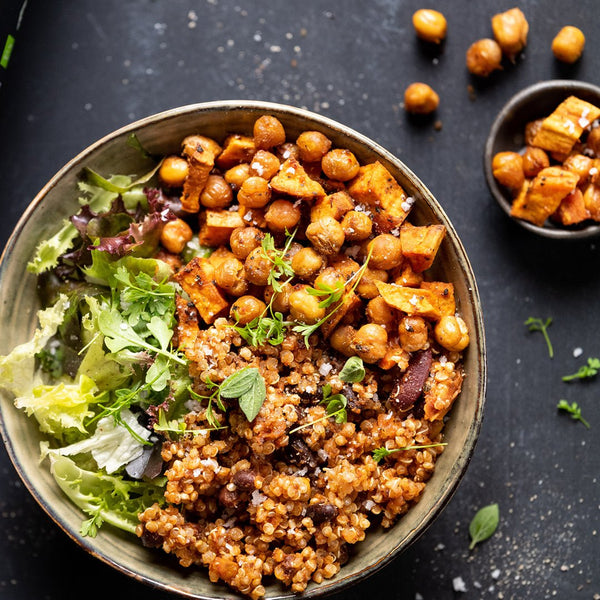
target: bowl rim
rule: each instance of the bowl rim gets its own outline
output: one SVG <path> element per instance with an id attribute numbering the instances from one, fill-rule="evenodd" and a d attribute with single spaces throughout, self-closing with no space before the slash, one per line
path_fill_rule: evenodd
<path id="1" fill-rule="evenodd" d="M 303 598 L 323 597 L 345 590 L 381 570 L 419 538 L 440 514 L 454 495 L 470 463 L 482 426 L 487 384 L 487 358 L 482 306 L 473 270 L 464 247 L 446 213 L 431 192 L 406 164 L 373 140 L 351 128 L 332 119 L 305 109 L 279 103 L 254 100 L 219 100 L 185 105 L 155 113 L 121 127 L 105 135 L 85 148 L 60 168 L 36 195 L 25 210 L 10 236 L 0 256 L 0 282 L 4 272 L 4 265 L 25 225 L 39 204 L 67 172 L 82 167 L 88 157 L 107 142 L 164 120 L 198 112 L 251 111 L 299 118 L 336 131 L 392 164 L 408 178 L 430 208 L 435 208 L 447 229 L 447 235 L 452 241 L 473 307 L 474 329 L 471 336 L 477 369 L 476 401 L 464 444 L 451 470 L 452 482 L 432 504 L 420 523 L 407 534 L 401 546 L 397 543 L 388 554 L 368 566 L 340 579 L 326 580 L 302 593 Z M 215 600 L 214 596 L 195 594 L 130 569 L 105 553 L 97 550 L 88 538 L 83 537 L 58 515 L 37 489 L 19 462 L 11 440 L 5 428 L 1 402 L 0 404 L 0 432 L 10 459 L 23 483 L 40 506 L 55 523 L 85 551 L 118 571 L 154 588 L 199 600 Z M 299 596 L 286 590 L 281 594 L 267 596 L 268 600 L 290 599 Z M 227 597 L 240 597 L 237 592 L 230 590 Z"/>
<path id="2" fill-rule="evenodd" d="M 515 218 L 510 214 L 512 202 L 508 200 L 505 192 L 492 175 L 492 161 L 495 142 L 500 131 L 518 109 L 532 102 L 549 91 L 561 90 L 568 94 L 582 90 L 597 95 L 600 101 L 600 87 L 591 83 L 577 80 L 552 79 L 538 82 L 519 91 L 508 100 L 498 113 L 492 124 L 485 144 L 483 157 L 486 182 L 491 193 L 504 213 L 512 220 L 525 229 L 538 235 L 553 239 L 566 239 L 570 240 L 590 238 L 600 235 L 600 224 L 592 224 L 580 229 L 571 230 L 559 227 L 546 226 L 542 227 L 521 219 Z"/>

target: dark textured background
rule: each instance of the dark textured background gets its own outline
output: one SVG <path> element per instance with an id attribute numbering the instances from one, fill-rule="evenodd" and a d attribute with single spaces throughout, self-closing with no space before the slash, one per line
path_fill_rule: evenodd
<path id="1" fill-rule="evenodd" d="M 29 5 L 0 94 L 0 189 L 2 246 L 30 200 L 59 167 L 97 138 L 128 122 L 177 105 L 219 99 L 261 99 L 302 106 L 338 120 L 371 137 L 402 159 L 431 189 L 451 218 L 469 253 L 482 295 L 488 345 L 489 379 L 485 421 L 472 463 L 451 503 L 421 539 L 383 571 L 342 596 L 362 600 L 374 595 L 398 600 L 600 598 L 600 439 L 600 381 L 563 384 L 559 376 L 575 371 L 587 356 L 600 356 L 598 242 L 571 244 L 537 238 L 508 220 L 493 201 L 485 185 L 482 167 L 482 147 L 494 116 L 513 93 L 539 79 L 574 78 L 600 83 L 600 14 L 598 0 L 524 0 L 519 3 L 530 22 L 529 43 L 522 58 L 484 82 L 472 82 L 464 66 L 465 50 L 473 40 L 491 35 L 490 16 L 514 4 L 496 0 L 450 0 L 430 3 L 447 15 L 450 35 L 438 53 L 432 53 L 415 40 L 410 15 L 423 4 L 415 0 L 354 0 L 286 2 L 282 0 L 126 0 L 32 1 Z M 164 598 L 164 594 L 135 583 L 81 551 L 45 515 L 21 485 L 3 448 L 0 453 L 0 599 L 9 600 L 127 597 Z M 414 122 L 406 117 L 401 106 L 404 88 L 415 79 L 428 82 L 439 92 L 441 131 L 435 131 L 432 121 Z M 565 23 L 580 26 L 589 40 L 582 61 L 569 68 L 556 63 L 549 48 L 554 35 Z M 476 509 L 494 501 L 500 505 L 501 520 L 496 535 L 469 553 L 468 524 Z M 554 317 L 550 332 L 556 353 L 550 361 L 541 334 L 529 334 L 523 323 L 528 316 Z M 559 398 L 579 401 L 590 430 L 555 409 Z M 11 2 L 0 0 L 0 34 L 5 30 Z M 467 592 L 453 591 L 453 578 L 463 579 Z M 584 351 L 579 360 L 574 357 L 576 347 Z"/>

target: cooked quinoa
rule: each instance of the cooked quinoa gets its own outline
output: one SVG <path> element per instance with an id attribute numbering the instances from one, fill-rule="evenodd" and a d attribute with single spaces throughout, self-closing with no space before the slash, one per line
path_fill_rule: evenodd
<path id="1" fill-rule="evenodd" d="M 414 227 L 404 221 L 413 203 L 381 164 L 361 166 L 347 149 L 330 157 L 330 143 L 321 133 L 286 143 L 280 122 L 255 125 L 254 136 L 239 136 L 213 148 L 206 141 L 183 144 L 189 167 L 184 178 L 163 172 L 163 184 L 182 191 L 182 204 L 189 213 L 200 212 L 200 241 L 217 248 L 211 257 L 181 261 L 181 248 L 169 233 L 163 241 L 163 257 L 177 268 L 174 278 L 183 289 L 177 300 L 176 342 L 187 358 L 195 395 L 186 403 L 185 432 L 163 442 L 162 451 L 166 477 L 165 508 L 155 504 L 141 514 L 137 533 L 145 544 L 175 555 L 182 566 L 205 565 L 212 582 L 221 581 L 256 600 L 265 594 L 264 578 L 274 577 L 295 592 L 336 575 L 350 556 L 350 546 L 364 540 L 369 526 L 391 527 L 420 497 L 443 449 L 443 422 L 462 386 L 461 352 L 469 342 L 466 327 L 456 311 L 451 283 L 428 282 L 426 273 L 444 236 L 443 226 Z M 226 406 L 209 414 L 206 400 L 215 387 L 245 369 L 258 369 L 267 391 L 257 416 L 251 422 L 235 400 L 221 399 Z M 264 339 L 253 345 L 244 333 L 265 316 L 275 318 L 278 311 L 285 322 L 280 340 Z M 206 183 L 195 189 L 203 168 L 229 184 L 228 198 L 212 210 L 215 195 L 202 201 Z M 318 277 L 327 276 L 330 287 L 340 280 L 343 295 L 323 309 L 306 288 L 319 290 Z M 339 376 L 350 356 L 358 356 L 364 363 L 365 377 L 352 384 Z M 345 398 L 343 419 L 326 411 L 325 392 Z M 293 268 L 267 281 L 274 251 Z M 307 336 L 290 324 L 319 325 Z M 380 461 L 373 453 L 380 448 L 390 452 Z M 267 218 L 273 206 L 282 211 L 275 219 Z M 295 305 L 291 295 L 297 291 L 306 294 Z M 272 235 L 274 250 L 263 244 L 266 235 Z M 240 223 L 224 212 L 242 216 Z M 208 171 L 203 162 L 211 151 Z"/>

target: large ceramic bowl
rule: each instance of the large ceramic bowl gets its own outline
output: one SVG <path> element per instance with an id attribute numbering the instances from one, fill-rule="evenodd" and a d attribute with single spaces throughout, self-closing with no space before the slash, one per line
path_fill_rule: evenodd
<path id="1" fill-rule="evenodd" d="M 414 224 L 443 223 L 448 230 L 431 275 L 454 283 L 458 306 L 470 330 L 471 342 L 465 354 L 465 376 L 463 390 L 452 410 L 446 430 L 447 446 L 437 463 L 435 472 L 419 502 L 388 531 L 371 531 L 338 575 L 320 585 L 310 584 L 304 597 L 316 597 L 345 588 L 382 568 L 419 536 L 447 504 L 465 472 L 473 452 L 482 420 L 486 377 L 485 348 L 480 302 L 474 276 L 463 246 L 440 205 L 421 181 L 399 160 L 369 139 L 336 122 L 300 109 L 269 103 L 232 101 L 201 104 L 174 109 L 128 125 L 93 144 L 61 169 L 39 193 L 20 220 L 3 254 L 0 267 L 0 353 L 5 354 L 15 345 L 29 339 L 34 329 L 37 306 L 34 276 L 23 272 L 39 240 L 54 234 L 62 219 L 76 211 L 76 183 L 85 165 L 101 173 L 141 173 L 146 166 L 138 151 L 127 145 L 127 139 L 133 131 L 150 152 L 160 154 L 178 151 L 181 140 L 188 134 L 201 133 L 222 140 L 228 132 L 251 132 L 253 123 L 261 114 L 273 114 L 282 122 L 290 140 L 306 129 L 322 131 L 337 146 L 349 148 L 364 164 L 378 159 L 387 167 L 407 192 L 417 200 L 410 217 Z M 15 409 L 10 398 L 1 397 L 2 432 L 9 454 L 19 474 L 34 497 L 53 520 L 77 543 L 104 562 L 143 582 L 191 598 L 231 598 L 237 595 L 224 586 L 210 583 L 206 571 L 200 568 L 183 571 L 172 557 L 144 548 L 137 538 L 105 525 L 96 538 L 82 537 L 79 532 L 83 514 L 60 491 L 45 465 L 40 466 L 38 449 L 41 436 L 34 421 Z M 274 583 L 266 589 L 267 598 L 290 598 L 294 595 Z"/>

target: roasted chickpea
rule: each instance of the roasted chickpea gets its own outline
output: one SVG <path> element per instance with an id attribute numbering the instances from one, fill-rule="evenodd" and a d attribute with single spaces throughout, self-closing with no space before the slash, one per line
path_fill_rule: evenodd
<path id="1" fill-rule="evenodd" d="M 572 154 L 563 162 L 563 168 L 579 176 L 578 186 L 582 186 L 586 184 L 589 178 L 589 172 L 593 165 L 593 159 L 581 154 Z"/>
<path id="2" fill-rule="evenodd" d="M 293 288 L 291 284 L 285 281 L 281 286 L 281 291 L 276 293 L 270 285 L 265 288 L 264 296 L 265 302 L 268 303 L 272 301 L 271 306 L 273 311 L 285 314 L 289 312 L 289 298 Z"/>
<path id="3" fill-rule="evenodd" d="M 350 211 L 344 215 L 341 223 L 344 233 L 346 241 L 353 242 L 364 241 L 371 235 L 373 224 L 371 219 L 365 212 Z"/>
<path id="4" fill-rule="evenodd" d="M 243 182 L 237 196 L 239 204 L 250 208 L 260 208 L 265 206 L 269 201 L 271 197 L 271 190 L 267 181 L 261 177 L 255 176 L 251 176 Z"/>
<path id="5" fill-rule="evenodd" d="M 201 205 L 207 208 L 224 208 L 230 205 L 233 198 L 233 194 L 230 186 L 223 177 L 219 175 L 212 174 L 209 175 L 205 186 L 200 196 L 200 201 Z"/>
<path id="6" fill-rule="evenodd" d="M 325 255 L 332 255 L 339 252 L 345 240 L 344 232 L 340 223 L 331 217 L 326 216 L 309 224 L 306 230 L 306 236 L 318 252 Z"/>
<path id="7" fill-rule="evenodd" d="M 419 82 L 415 82 L 408 86 L 404 94 L 404 107 L 407 112 L 417 114 L 429 114 L 436 110 L 439 104 L 439 96 L 429 85 Z"/>
<path id="8" fill-rule="evenodd" d="M 391 331 L 395 322 L 395 312 L 380 295 L 367 302 L 366 315 L 369 322 L 379 324 L 386 328 L 387 331 Z"/>
<path id="9" fill-rule="evenodd" d="M 308 324 L 314 324 L 325 316 L 326 310 L 319 306 L 320 300 L 319 298 L 308 293 L 307 286 L 302 285 L 300 286 L 295 286 L 289 296 L 289 307 L 290 315 L 293 320 Z"/>
<path id="10" fill-rule="evenodd" d="M 423 317 L 407 315 L 400 319 L 398 327 L 399 339 L 402 349 L 408 352 L 415 352 L 429 347 L 429 333 L 427 325 Z"/>
<path id="11" fill-rule="evenodd" d="M 272 267 L 272 263 L 265 255 L 262 247 L 257 247 L 249 253 L 245 261 L 244 265 L 247 279 L 250 283 L 261 286 L 267 285 L 269 275 Z"/>
<path id="12" fill-rule="evenodd" d="M 370 266 L 375 269 L 380 269 L 389 270 L 399 266 L 403 262 L 402 247 L 401 242 L 399 238 L 391 234 L 380 234 L 368 243 L 367 250 L 371 253 Z"/>
<path id="13" fill-rule="evenodd" d="M 534 146 L 533 142 L 535 137 L 541 128 L 544 119 L 538 119 L 527 123 L 525 127 L 525 143 L 529 146 Z"/>
<path id="14" fill-rule="evenodd" d="M 589 211 L 591 219 L 600 220 L 600 187 L 591 182 L 585 188 L 583 192 L 583 196 L 585 208 Z"/>
<path id="15" fill-rule="evenodd" d="M 354 348 L 352 346 L 352 342 L 356 331 L 351 325 L 344 325 L 339 327 L 333 331 L 329 338 L 329 345 L 335 350 L 348 357 L 356 355 Z"/>
<path id="16" fill-rule="evenodd" d="M 513 62 L 515 57 L 526 45 L 529 26 L 524 14 L 519 8 L 513 8 L 503 13 L 495 14 L 491 21 L 493 33 L 495 38 L 503 53 L 507 55 Z"/>
<path id="17" fill-rule="evenodd" d="M 182 252 L 185 246 L 193 237 L 193 232 L 189 225 L 181 219 L 178 218 L 167 222 L 164 226 L 160 236 L 160 242 L 166 250 L 174 254 L 178 254 Z"/>
<path id="18" fill-rule="evenodd" d="M 246 295 L 237 299 L 232 305 L 230 309 L 230 315 L 239 325 L 246 325 L 256 318 L 260 317 L 266 310 L 266 304 L 254 296 L 250 295 Z"/>
<path id="19" fill-rule="evenodd" d="M 298 146 L 295 143 L 287 142 L 276 148 L 276 154 L 280 160 L 284 161 L 292 158 L 296 160 L 300 160 L 300 154 Z"/>
<path id="20" fill-rule="evenodd" d="M 300 208 L 296 206 L 291 201 L 279 199 L 270 204 L 265 214 L 265 219 L 269 229 L 276 232 L 292 231 L 299 223 L 301 216 Z"/>
<path id="21" fill-rule="evenodd" d="M 276 117 L 269 115 L 263 115 L 255 121 L 253 129 L 253 135 L 256 148 L 261 149 L 267 149 L 284 144 L 286 135 L 284 128 L 280 121 Z"/>
<path id="22" fill-rule="evenodd" d="M 311 280 L 321 268 L 323 264 L 323 259 L 321 255 L 316 252 L 313 248 L 305 247 L 300 250 L 293 258 L 291 264 L 295 274 L 302 279 Z"/>
<path id="23" fill-rule="evenodd" d="M 447 30 L 447 21 L 443 14 L 435 10 L 429 9 L 420 9 L 414 13 L 412 19 L 414 28 L 417 36 L 424 41 L 439 44 L 445 38 Z"/>
<path id="24" fill-rule="evenodd" d="M 495 70 L 501 69 L 502 52 L 500 47 L 496 41 L 487 38 L 476 41 L 472 44 L 467 51 L 466 56 L 466 65 L 469 72 L 477 76 L 483 77 L 487 77 Z"/>
<path id="25" fill-rule="evenodd" d="M 494 178 L 502 185 L 514 190 L 520 189 L 524 182 L 523 157 L 519 154 L 515 152 L 500 152 L 493 157 L 492 164 L 492 170 Z"/>
<path id="26" fill-rule="evenodd" d="M 239 227 L 232 232 L 230 238 L 230 246 L 233 253 L 239 260 L 245 260 L 252 250 L 260 246 L 265 234 L 260 229 L 253 227 Z"/>
<path id="27" fill-rule="evenodd" d="M 352 341 L 352 346 L 357 355 L 365 362 L 370 363 L 374 363 L 386 356 L 388 336 L 385 328 L 377 324 L 371 323 L 362 326 L 355 334 Z"/>
<path id="28" fill-rule="evenodd" d="M 551 48 L 554 55 L 558 60 L 568 63 L 574 63 L 580 58 L 583 52 L 585 43 L 585 37 L 582 31 L 576 27 L 572 26 L 564 26 L 559 32 L 553 40 Z"/>
<path id="29" fill-rule="evenodd" d="M 588 135 L 586 143 L 586 146 L 594 153 L 596 157 L 600 157 L 600 127 L 595 127 L 597 128 L 592 129 Z"/>
<path id="30" fill-rule="evenodd" d="M 245 180 L 249 178 L 251 175 L 250 165 L 247 163 L 242 163 L 232 167 L 225 172 L 224 177 L 225 181 L 229 184 L 235 189 L 239 190 L 242 186 Z"/>
<path id="31" fill-rule="evenodd" d="M 458 352 L 463 350 L 469 345 L 469 334 L 466 324 L 462 318 L 457 316 L 443 316 L 434 328 L 434 334 L 435 338 L 439 344 L 448 350 Z"/>
<path id="32" fill-rule="evenodd" d="M 540 148 L 537 148 L 532 146 L 528 146 L 522 156 L 522 162 L 524 175 L 528 178 L 533 178 L 543 169 L 550 165 L 549 158 L 545 151 Z"/>
<path id="33" fill-rule="evenodd" d="M 343 182 L 348 181 L 356 176 L 360 170 L 360 165 L 354 154 L 350 150 L 337 148 L 330 151 L 324 155 L 321 161 L 321 167 L 325 175 L 330 179 Z"/>
<path id="34" fill-rule="evenodd" d="M 389 274 L 387 270 L 373 269 L 366 267 L 360 280 L 356 288 L 356 292 L 362 297 L 368 299 L 372 299 L 379 295 L 379 292 L 375 284 L 375 281 L 387 282 L 389 278 Z"/>
<path id="35" fill-rule="evenodd" d="M 226 292 L 234 296 L 241 296 L 247 292 L 248 288 L 248 282 L 245 276 L 245 271 L 243 263 L 234 257 L 223 259 L 215 269 L 215 280 L 217 285 Z"/>
<path id="36" fill-rule="evenodd" d="M 183 158 L 176 156 L 167 156 L 164 160 L 159 169 L 158 174 L 160 180 L 162 184 L 168 187 L 182 187 L 188 174 L 189 168 L 188 162 Z"/>
<path id="37" fill-rule="evenodd" d="M 281 164 L 277 156 L 274 154 L 265 150 L 258 150 L 255 154 L 250 165 L 250 171 L 252 176 L 259 176 L 267 180 L 269 180 L 276 175 L 279 170 Z"/>
<path id="38" fill-rule="evenodd" d="M 305 162 L 320 162 L 323 157 L 329 150 L 331 146 L 331 141 L 322 133 L 315 131 L 304 131 L 299 136 L 296 142 L 299 150 L 300 159 Z"/>
<path id="39" fill-rule="evenodd" d="M 327 267 L 321 271 L 314 281 L 314 286 L 317 288 L 336 288 L 339 286 L 345 286 L 346 280 L 342 274 L 333 267 Z"/>
<path id="40" fill-rule="evenodd" d="M 189 156 L 200 149 L 203 152 L 207 152 L 215 156 L 219 155 L 222 150 L 221 146 L 214 140 L 205 136 L 197 135 L 189 135 L 182 142 L 182 150 L 184 155 Z"/>

